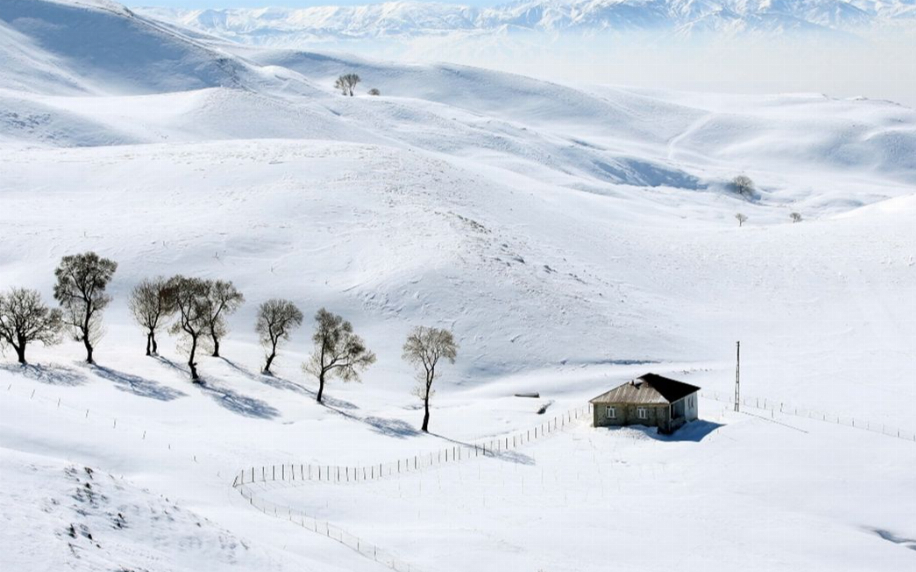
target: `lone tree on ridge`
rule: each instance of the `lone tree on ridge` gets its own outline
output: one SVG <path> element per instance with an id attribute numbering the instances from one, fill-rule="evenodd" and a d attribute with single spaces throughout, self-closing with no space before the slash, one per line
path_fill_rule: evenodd
<path id="1" fill-rule="evenodd" d="M 335 82 L 335 88 L 340 90 L 342 94 L 346 96 L 348 95 L 352 97 L 354 94 L 354 89 L 361 80 L 358 74 L 350 73 L 339 76 Z"/>

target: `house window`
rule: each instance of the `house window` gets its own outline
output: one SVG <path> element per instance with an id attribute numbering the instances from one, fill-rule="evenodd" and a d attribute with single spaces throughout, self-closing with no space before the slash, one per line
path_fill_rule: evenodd
<path id="1" fill-rule="evenodd" d="M 638 418 L 644 420 L 648 418 L 647 410 L 648 409 L 644 407 L 640 407 L 638 408 L 637 409 L 637 414 Z"/>
<path id="2" fill-rule="evenodd" d="M 611 419 L 616 419 L 616 411 L 615 407 L 610 406 L 606 406 L 606 418 Z"/>

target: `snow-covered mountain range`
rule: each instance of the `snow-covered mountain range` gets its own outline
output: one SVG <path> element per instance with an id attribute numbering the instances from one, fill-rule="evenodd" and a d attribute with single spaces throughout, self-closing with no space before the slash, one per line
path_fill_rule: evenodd
<path id="1" fill-rule="evenodd" d="M 476 33 L 480 34 L 521 32 L 578 33 L 590 34 L 641 31 L 653 31 L 676 35 L 707 33 L 735 35 L 747 33 L 779 34 L 794 33 L 849 33 L 862 28 L 916 18 L 916 2 L 912 0 L 523 0 L 491 8 L 476 8 L 459 4 L 403 1 L 355 6 L 325 6 L 305 8 L 212 9 L 194 10 L 159 8 L 139 8 L 141 12 L 230 39 L 259 45 L 288 45 L 321 39 L 384 38 Z"/>

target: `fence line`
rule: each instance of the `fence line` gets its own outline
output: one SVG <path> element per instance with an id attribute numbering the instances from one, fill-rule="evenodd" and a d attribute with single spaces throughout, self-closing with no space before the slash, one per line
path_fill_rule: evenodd
<path id="1" fill-rule="evenodd" d="M 744 407 L 749 407 L 770 412 L 773 414 L 777 413 L 817 420 L 828 423 L 842 425 L 908 441 L 916 442 L 916 432 L 903 430 L 898 427 L 857 418 L 851 416 L 846 417 L 809 408 L 797 406 L 773 399 L 749 396 L 741 398 L 740 404 Z M 726 403 L 734 404 L 734 397 L 730 394 L 706 391 L 700 391 L 700 397 Z"/>
<path id="2" fill-rule="evenodd" d="M 419 572 L 418 568 L 371 543 L 327 522 L 285 505 L 279 505 L 258 497 L 252 489 L 276 483 L 291 486 L 309 481 L 341 484 L 373 481 L 403 473 L 415 473 L 435 467 L 481 458 L 496 458 L 523 445 L 546 438 L 585 418 L 591 406 L 587 405 L 563 413 L 533 428 L 477 443 L 457 444 L 451 447 L 379 464 L 352 466 L 338 466 L 297 463 L 244 468 L 235 476 L 232 485 L 250 505 L 265 514 L 285 519 L 303 528 L 337 541 L 365 557 L 370 558 L 398 572 Z"/>
<path id="3" fill-rule="evenodd" d="M 312 481 L 342 484 L 376 480 L 400 474 L 422 471 L 433 467 L 460 462 L 482 457 L 498 457 L 529 443 L 545 438 L 583 418 L 590 410 L 590 404 L 565 412 L 533 428 L 487 440 L 483 442 L 459 443 L 446 448 L 402 458 L 385 463 L 351 466 L 342 466 L 325 464 L 291 463 L 247 467 L 238 471 L 233 482 L 234 487 L 256 483 L 277 482 Z"/>

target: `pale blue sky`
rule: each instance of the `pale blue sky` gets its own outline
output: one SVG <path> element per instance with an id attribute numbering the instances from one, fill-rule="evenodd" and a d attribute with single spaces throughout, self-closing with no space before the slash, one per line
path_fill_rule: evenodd
<path id="1" fill-rule="evenodd" d="M 156 6 L 197 9 L 204 8 L 235 8 L 239 7 L 258 8 L 267 6 L 300 7 L 335 5 L 357 5 L 381 3 L 385 0 L 121 0 L 122 3 L 132 7 L 151 6 Z M 511 0 L 437 0 L 443 3 L 447 3 L 477 6 L 492 6 L 509 2 Z M 427 0 L 410 0 L 423 2 Z"/>

